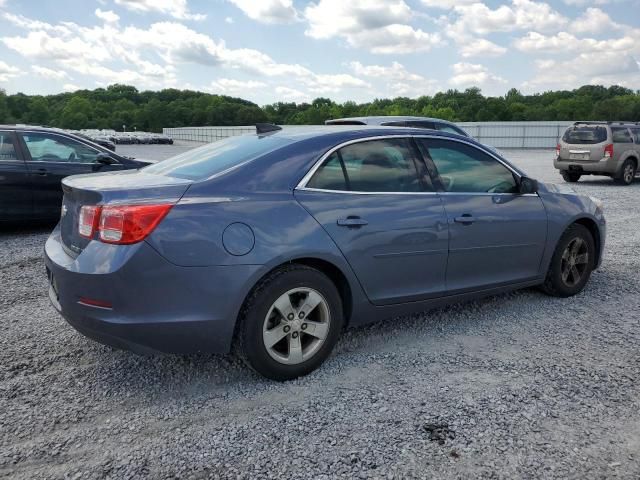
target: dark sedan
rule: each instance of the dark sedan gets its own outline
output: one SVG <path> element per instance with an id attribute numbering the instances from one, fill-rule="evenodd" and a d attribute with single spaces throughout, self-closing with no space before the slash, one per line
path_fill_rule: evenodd
<path id="1" fill-rule="evenodd" d="M 61 130 L 48 128 L 10 125 L 12 126 L 0 126 L 0 222 L 31 220 L 54 220 L 59 218 L 62 200 L 61 180 L 66 176 L 79 174 L 134 169 L 146 166 L 149 162 L 123 157 L 85 138 Z"/>
<path id="2" fill-rule="evenodd" d="M 260 126 L 258 134 L 235 137 L 213 143 L 137 171 L 78 176 L 64 179 L 64 215 L 45 245 L 51 302 L 77 330 L 101 342 L 138 351 L 188 352 L 227 352 L 232 346 L 255 370 L 272 379 L 285 380 L 309 373 L 327 359 L 345 325 L 355 325 L 523 287 L 539 286 L 550 295 L 566 297 L 580 292 L 601 260 L 606 228 L 600 201 L 533 180 L 500 156 L 469 138 L 442 132 L 390 127 L 327 127 L 281 130 L 273 126 Z"/>

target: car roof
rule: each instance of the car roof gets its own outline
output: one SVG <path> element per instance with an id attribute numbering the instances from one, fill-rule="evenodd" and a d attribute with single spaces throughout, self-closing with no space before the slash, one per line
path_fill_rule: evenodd
<path id="1" fill-rule="evenodd" d="M 332 122 L 357 121 L 367 125 L 380 125 L 381 123 L 397 121 L 427 121 L 448 124 L 454 124 L 446 120 L 436 118 L 415 116 L 363 116 L 361 117 L 348 117 L 336 119 L 331 119 L 324 122 L 327 124 L 332 124 Z"/>

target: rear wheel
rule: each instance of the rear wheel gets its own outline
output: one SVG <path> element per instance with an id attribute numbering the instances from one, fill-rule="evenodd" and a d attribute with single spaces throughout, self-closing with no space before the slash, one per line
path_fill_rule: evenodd
<path id="1" fill-rule="evenodd" d="M 623 185 L 630 185 L 634 180 L 636 173 L 636 163 L 632 159 L 628 159 L 622 164 L 621 170 L 619 174 L 616 178 L 616 182 Z"/>
<path id="2" fill-rule="evenodd" d="M 593 237 L 587 228 L 579 224 L 574 224 L 565 231 L 557 245 L 544 283 L 542 288 L 547 294 L 560 297 L 567 297 L 572 296 L 582 291 L 590 277 L 595 264 L 595 246 Z"/>
<path id="3" fill-rule="evenodd" d="M 338 339 L 343 325 L 342 302 L 334 283 L 320 271 L 301 265 L 292 265 L 274 271 L 257 286 L 246 301 L 241 314 L 237 343 L 238 353 L 249 366 L 267 378 L 281 381 L 293 379 L 307 374 L 319 367 L 330 354 Z"/>
<path id="4" fill-rule="evenodd" d="M 567 171 L 562 171 L 561 174 L 564 180 L 569 183 L 573 183 L 578 182 L 581 177 L 581 174 Z"/>

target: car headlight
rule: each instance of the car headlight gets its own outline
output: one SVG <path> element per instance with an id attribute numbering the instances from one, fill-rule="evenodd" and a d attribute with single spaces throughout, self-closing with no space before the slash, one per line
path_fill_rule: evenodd
<path id="1" fill-rule="evenodd" d="M 603 213 L 604 205 L 603 201 L 595 197 L 589 196 L 589 199 L 595 204 L 596 208 L 596 212 L 601 213 Z"/>

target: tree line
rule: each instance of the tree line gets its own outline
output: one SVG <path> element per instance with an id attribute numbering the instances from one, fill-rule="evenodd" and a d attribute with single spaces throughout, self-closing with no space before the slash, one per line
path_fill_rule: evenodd
<path id="1" fill-rule="evenodd" d="M 640 92 L 618 86 L 605 87 L 594 85 L 583 86 L 571 91 L 550 91 L 526 96 L 513 88 L 505 96 L 485 97 L 479 88 L 470 88 L 463 91 L 453 90 L 416 98 L 377 99 L 366 103 L 347 102 L 337 103 L 327 98 L 318 98 L 309 103 L 279 102 L 261 107 L 249 101 L 238 98 L 188 90 L 168 89 L 157 91 L 139 91 L 133 86 L 116 84 L 109 87 L 43 96 L 18 93 L 9 95 L 0 90 L 0 124 L 18 123 L 46 125 L 70 129 L 92 128 L 122 130 L 124 125 L 127 130 L 161 131 L 163 127 L 251 125 L 260 122 L 294 125 L 321 124 L 327 119 L 356 116 L 387 115 L 411 115 L 433 117 L 454 121 L 494 121 L 613 120 L 640 121 Z"/>

